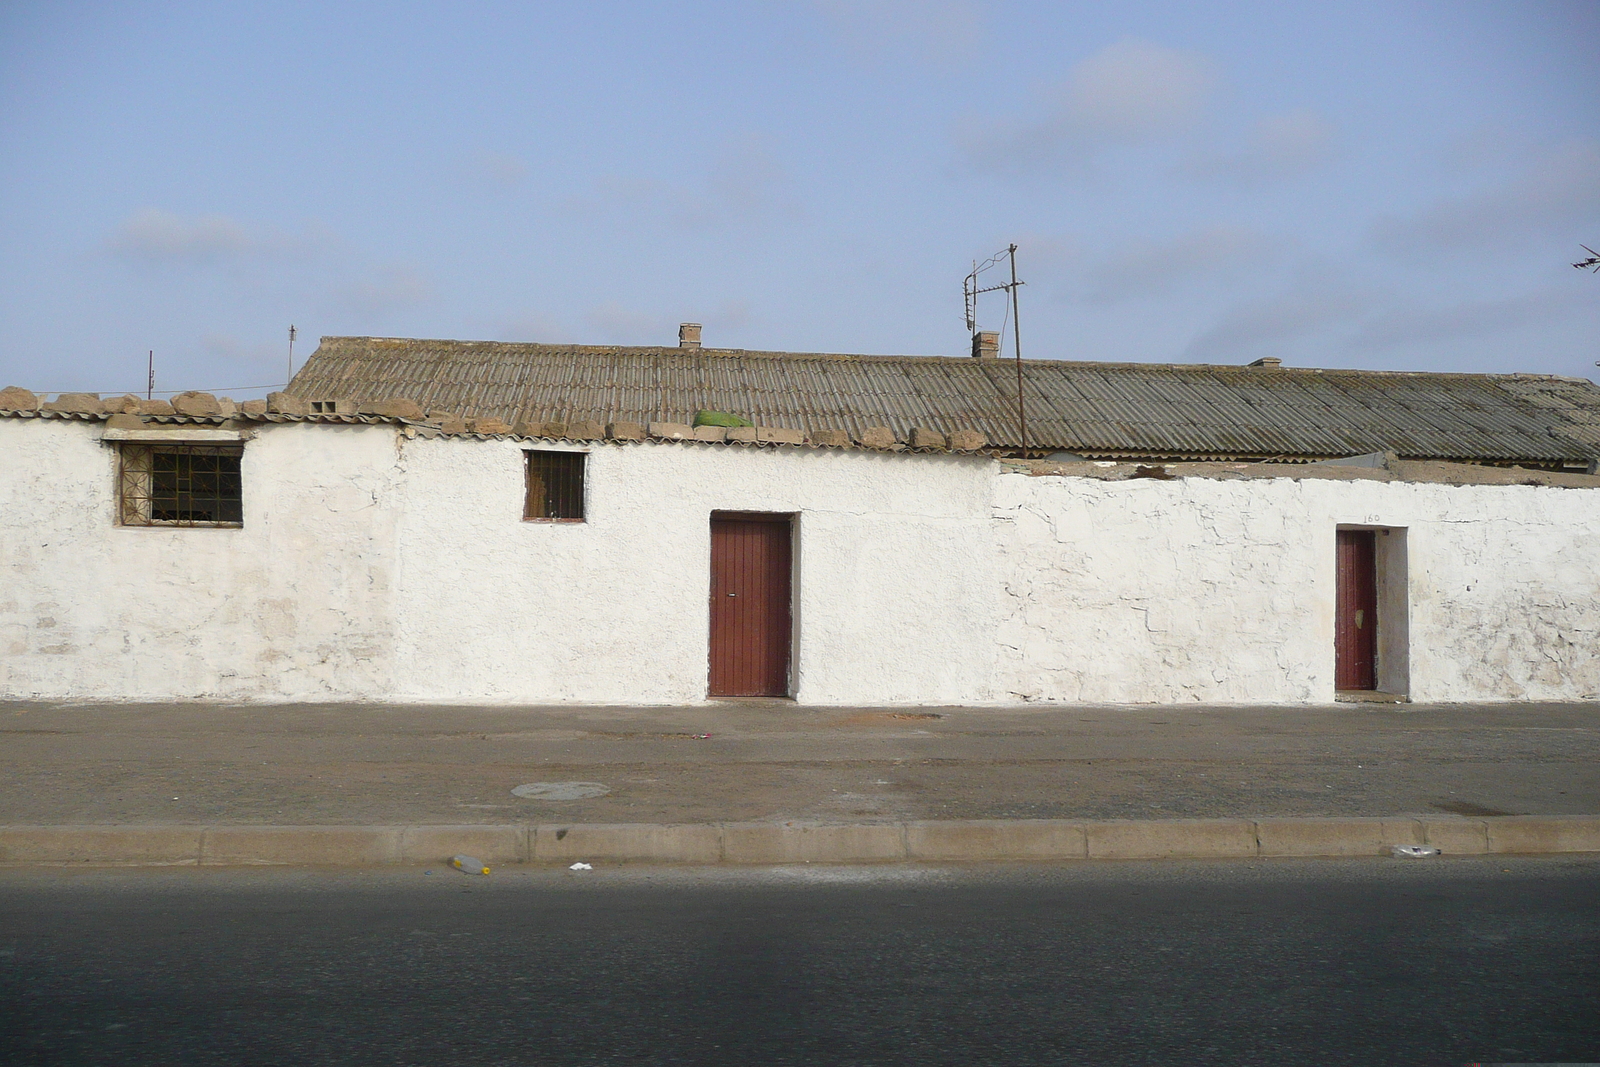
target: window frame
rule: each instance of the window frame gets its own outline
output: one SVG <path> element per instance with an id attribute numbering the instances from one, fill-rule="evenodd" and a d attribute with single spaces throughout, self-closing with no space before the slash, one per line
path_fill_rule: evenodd
<path id="1" fill-rule="evenodd" d="M 537 524 L 583 524 L 587 522 L 588 468 L 589 451 L 583 450 L 523 448 L 524 492 L 522 521 Z M 565 461 L 576 465 L 576 515 L 535 514 L 533 503 L 537 457 L 572 457 Z M 546 484 L 543 504 L 540 511 L 558 510 L 550 505 L 551 490 Z"/>
<path id="2" fill-rule="evenodd" d="M 200 528 L 239 529 L 244 527 L 244 494 L 242 480 L 243 443 L 224 443 L 185 441 L 158 442 L 146 441 L 118 441 L 116 496 L 117 522 L 119 526 L 139 528 Z M 157 499 L 155 484 L 155 459 L 157 454 L 228 457 L 239 462 L 239 480 L 237 496 L 238 519 L 155 518 L 153 505 Z M 219 493 L 213 497 L 218 503 L 219 512 L 230 498 Z"/>

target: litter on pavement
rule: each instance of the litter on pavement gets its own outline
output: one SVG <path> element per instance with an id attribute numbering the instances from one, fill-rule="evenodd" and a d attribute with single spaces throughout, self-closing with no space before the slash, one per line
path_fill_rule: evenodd
<path id="1" fill-rule="evenodd" d="M 452 866 L 466 874 L 477 875 L 490 875 L 490 868 L 475 857 L 462 854 L 454 855 L 450 862 Z"/>
<path id="2" fill-rule="evenodd" d="M 1437 856 L 1441 854 L 1438 848 L 1416 845 L 1402 845 L 1393 847 L 1392 855 L 1398 858 L 1420 858 Z"/>
<path id="3" fill-rule="evenodd" d="M 580 861 L 572 864 L 569 868 L 569 870 L 577 871 L 582 870 L 593 870 L 592 865 Z"/>

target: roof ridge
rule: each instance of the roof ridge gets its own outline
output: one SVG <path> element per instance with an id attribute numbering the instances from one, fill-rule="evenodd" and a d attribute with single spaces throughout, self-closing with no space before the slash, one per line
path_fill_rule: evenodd
<path id="1" fill-rule="evenodd" d="M 321 338 L 323 344 L 346 342 L 376 342 L 414 346 L 445 346 L 580 353 L 615 356 L 670 356 L 791 360 L 926 362 L 954 365 L 1011 365 L 1018 361 L 1009 357 L 982 361 L 966 355 L 889 354 L 793 351 L 703 347 L 692 349 L 666 345 L 597 345 L 572 343 L 389 337 L 354 335 L 328 335 Z M 1286 375 L 1372 376 L 1406 378 L 1437 378 L 1490 380 L 1557 381 L 1594 385 L 1590 379 L 1533 372 L 1497 372 L 1278 366 L 1267 369 L 1247 364 L 1121 360 L 1084 360 L 1046 357 L 1022 359 L 1023 365 L 1047 367 L 1117 368 L 1149 371 L 1222 373 L 1235 372 L 1251 376 Z"/>

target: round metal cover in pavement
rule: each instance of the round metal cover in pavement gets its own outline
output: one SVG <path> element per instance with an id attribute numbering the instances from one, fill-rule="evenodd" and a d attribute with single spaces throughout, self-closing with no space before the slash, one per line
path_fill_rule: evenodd
<path id="1" fill-rule="evenodd" d="M 540 800 L 563 801 L 571 801 L 594 798 L 606 795 L 611 791 L 609 787 L 601 783 L 568 781 L 570 782 L 538 782 L 521 785 L 512 789 L 511 793 L 519 798 Z"/>

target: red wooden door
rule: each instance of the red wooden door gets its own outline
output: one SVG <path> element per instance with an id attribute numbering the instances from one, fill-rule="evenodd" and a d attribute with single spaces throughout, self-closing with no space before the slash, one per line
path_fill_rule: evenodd
<path id="1" fill-rule="evenodd" d="M 1337 531 L 1336 628 L 1336 690 L 1376 690 L 1377 593 L 1374 531 Z"/>
<path id="2" fill-rule="evenodd" d="M 713 696 L 784 696 L 789 694 L 789 663 L 791 640 L 791 529 L 788 517 L 742 517 L 712 518 L 709 693 Z"/>

